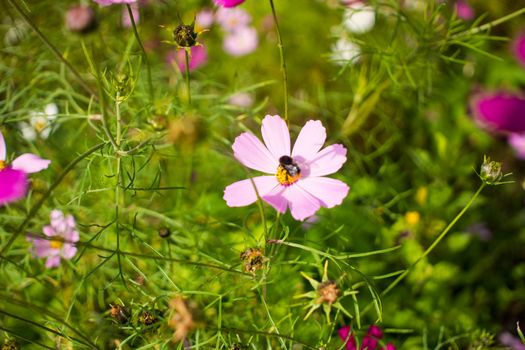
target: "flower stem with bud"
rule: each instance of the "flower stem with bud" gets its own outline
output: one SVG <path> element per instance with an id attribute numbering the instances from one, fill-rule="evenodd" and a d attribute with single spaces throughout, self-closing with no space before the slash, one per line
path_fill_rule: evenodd
<path id="1" fill-rule="evenodd" d="M 186 75 L 186 84 L 188 99 L 189 104 L 191 107 L 192 102 L 191 97 L 190 80 L 190 76 L 189 57 L 189 52 L 190 48 L 186 48 L 184 49 L 185 53 L 185 57 Z"/>

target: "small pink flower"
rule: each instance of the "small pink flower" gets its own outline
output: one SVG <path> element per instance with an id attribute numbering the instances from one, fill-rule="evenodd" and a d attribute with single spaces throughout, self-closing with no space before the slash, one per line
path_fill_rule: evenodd
<path id="1" fill-rule="evenodd" d="M 196 14 L 195 21 L 195 25 L 197 28 L 204 29 L 208 29 L 213 24 L 214 20 L 214 14 L 212 10 L 208 9 L 204 9 L 202 10 Z"/>
<path id="2" fill-rule="evenodd" d="M 260 197 L 279 212 L 284 213 L 289 207 L 293 217 L 301 221 L 313 215 L 322 207 L 331 208 L 342 203 L 343 199 L 348 195 L 349 187 L 341 181 L 323 176 L 335 173 L 340 169 L 346 160 L 346 148 L 339 144 L 331 145 L 321 150 L 326 138 L 326 131 L 321 122 L 312 120 L 308 121 L 300 132 L 292 150 L 290 146 L 290 138 L 287 123 L 277 115 L 268 115 L 263 119 L 261 128 L 264 145 L 253 133 L 245 132 L 238 136 L 232 146 L 235 158 L 245 166 L 272 175 L 266 176 L 260 176 L 236 182 L 226 187 L 224 193 L 224 197 L 229 207 L 238 207 L 250 205 L 257 200 L 254 184 Z"/>
<path id="3" fill-rule="evenodd" d="M 470 104 L 473 115 L 477 123 L 491 131 L 498 132 L 521 133 L 525 132 L 525 98 L 520 95 L 499 91 L 492 93 L 484 93 L 478 94 L 471 98 Z"/>
<path id="4" fill-rule="evenodd" d="M 206 47 L 202 45 L 191 46 L 191 52 L 189 58 L 189 70 L 192 71 L 206 64 L 208 59 L 208 55 Z M 177 51 L 173 51 L 168 54 L 165 60 L 170 64 L 176 63 L 180 71 L 184 73 L 186 71 L 185 50 L 183 49 L 178 49 Z"/>
<path id="5" fill-rule="evenodd" d="M 223 49 L 228 53 L 233 56 L 241 56 L 246 55 L 255 51 L 258 45 L 258 41 L 257 32 L 254 27 L 243 27 L 237 29 L 229 34 L 224 38 Z"/>
<path id="6" fill-rule="evenodd" d="M 227 32 L 231 32 L 236 30 L 241 29 L 247 26 L 251 23 L 252 19 L 248 12 L 240 8 L 219 8 L 216 13 L 216 20 L 219 25 Z"/>
<path id="7" fill-rule="evenodd" d="M 42 159 L 34 154 L 26 153 L 14 159 L 10 165 L 6 163 L 6 157 L 7 155 L 5 141 L 2 133 L 0 131 L 0 206 L 23 198 L 26 194 L 28 186 L 27 174 L 38 172 L 48 167 L 51 161 L 49 160 Z"/>
<path id="8" fill-rule="evenodd" d="M 132 26 L 132 22 L 127 7 L 123 7 L 122 10 L 122 26 L 125 28 L 131 28 Z M 130 6 L 133 17 L 135 24 L 138 24 L 140 20 L 139 3 L 135 2 L 135 3 L 130 4 Z"/>
<path id="9" fill-rule="evenodd" d="M 379 327 L 375 325 L 371 325 L 368 330 L 367 334 L 363 338 L 361 345 L 359 348 L 363 350 L 376 350 L 380 339 L 383 337 L 383 333 Z M 337 331 L 342 341 L 345 341 L 346 350 L 357 350 L 357 345 L 355 339 L 351 331 L 350 326 L 344 326 Z M 396 350 L 392 343 L 387 343 L 385 347 L 381 348 L 381 350 Z"/>
<path id="10" fill-rule="evenodd" d="M 77 250 L 75 243 L 79 241 L 79 234 L 76 228 L 76 223 L 74 218 L 70 215 L 65 216 L 60 210 L 53 210 L 50 215 L 50 225 L 44 226 L 43 231 L 44 235 L 48 237 L 47 239 L 36 237 L 28 236 L 28 240 L 33 243 L 32 253 L 39 258 L 47 258 L 45 265 L 48 269 L 59 266 L 62 259 L 70 260 L 76 254 Z"/>
<path id="11" fill-rule="evenodd" d="M 455 5 L 456 9 L 457 16 L 462 19 L 467 21 L 473 19 L 475 15 L 473 8 L 465 1 L 463 0 L 457 0 Z"/>
<path id="12" fill-rule="evenodd" d="M 514 41 L 513 46 L 514 55 L 521 65 L 525 67 L 525 33 L 521 33 Z"/>
<path id="13" fill-rule="evenodd" d="M 356 348 L 356 342 L 354 337 L 352 333 L 351 332 L 351 327 L 349 326 L 344 326 L 338 330 L 338 334 L 341 339 L 341 340 L 345 342 L 346 350 L 355 350 Z"/>
<path id="14" fill-rule="evenodd" d="M 514 149 L 517 158 L 521 159 L 525 159 L 525 133 L 517 134 L 519 133 L 513 133 L 509 135 L 508 140 L 509 145 Z"/>
<path id="15" fill-rule="evenodd" d="M 134 3 L 138 0 L 93 0 L 97 3 L 102 6 L 108 6 L 114 4 L 129 4 Z"/>
<path id="16" fill-rule="evenodd" d="M 239 5 L 245 1 L 246 0 L 214 0 L 214 1 L 217 6 L 229 8 L 230 7 L 234 7 Z"/>

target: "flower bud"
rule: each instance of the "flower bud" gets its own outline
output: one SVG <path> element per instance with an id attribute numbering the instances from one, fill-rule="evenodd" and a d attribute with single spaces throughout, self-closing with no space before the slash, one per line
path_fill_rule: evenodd
<path id="1" fill-rule="evenodd" d="M 241 253 L 240 257 L 244 264 L 243 268 L 245 272 L 249 272 L 255 276 L 256 271 L 264 268 L 264 264 L 267 260 L 267 259 L 259 248 L 250 248 Z"/>
<path id="2" fill-rule="evenodd" d="M 502 168 L 502 162 L 491 161 L 489 157 L 485 157 L 480 169 L 480 177 L 483 182 L 490 184 L 496 183 L 502 179 L 503 175 Z"/>
<path id="3" fill-rule="evenodd" d="M 186 47 L 191 47 L 196 45 L 197 34 L 194 30 L 194 23 L 190 24 L 192 25 L 187 25 L 181 24 L 174 29 L 173 33 L 174 37 L 174 41 L 181 47 L 188 48 Z"/>
<path id="4" fill-rule="evenodd" d="M 165 227 L 161 227 L 158 231 L 160 237 L 162 238 L 166 238 L 170 236 L 171 234 L 171 232 L 169 228 Z"/>
<path id="5" fill-rule="evenodd" d="M 318 303 L 322 303 L 326 302 L 330 305 L 337 301 L 338 296 L 340 292 L 340 291 L 337 287 L 337 283 L 334 281 L 330 281 L 330 280 L 320 284 L 318 288 L 318 295 L 319 293 Z"/>

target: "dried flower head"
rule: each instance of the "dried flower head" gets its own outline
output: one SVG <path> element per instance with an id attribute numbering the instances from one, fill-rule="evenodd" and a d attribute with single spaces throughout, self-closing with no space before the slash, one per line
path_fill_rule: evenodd
<path id="1" fill-rule="evenodd" d="M 157 322 L 158 322 L 158 317 L 156 316 L 156 312 L 152 312 L 145 310 L 147 311 L 143 311 L 139 318 L 139 322 L 144 325 L 147 326 L 151 325 Z"/>
<path id="2" fill-rule="evenodd" d="M 190 308 L 185 299 L 179 296 L 177 296 L 171 300 L 169 304 L 171 312 L 171 316 L 169 320 L 168 325 L 175 330 L 173 337 L 173 342 L 178 342 L 184 340 L 190 331 L 192 331 L 196 326 L 191 308 Z"/>
<path id="3" fill-rule="evenodd" d="M 336 281 L 329 281 L 331 280 L 319 284 L 318 291 L 319 297 L 317 301 L 319 303 L 325 303 L 325 302 L 331 305 L 332 304 L 336 302 L 340 293 L 340 289 L 339 291 Z"/>
<path id="4" fill-rule="evenodd" d="M 189 25 L 181 24 L 176 27 L 173 32 L 174 40 L 177 45 L 184 48 L 188 48 L 197 45 L 197 34 L 194 29 L 194 23 Z"/>
<path id="5" fill-rule="evenodd" d="M 3 344 L 1 350 L 17 350 L 21 348 L 19 346 L 15 339 L 6 339 Z"/>
<path id="6" fill-rule="evenodd" d="M 130 312 L 128 308 L 124 306 L 116 304 L 117 305 L 111 305 L 110 303 L 110 315 L 117 323 L 124 324 L 128 323 L 128 322 L 130 318 Z"/>
<path id="7" fill-rule="evenodd" d="M 245 272 L 249 272 L 255 275 L 256 271 L 263 269 L 265 263 L 267 259 L 263 254 L 260 248 L 250 248 L 241 253 L 240 257 L 243 262 L 243 269 Z"/>

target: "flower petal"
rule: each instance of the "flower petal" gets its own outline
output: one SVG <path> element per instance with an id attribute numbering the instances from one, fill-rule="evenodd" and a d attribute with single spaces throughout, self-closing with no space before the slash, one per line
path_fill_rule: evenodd
<path id="1" fill-rule="evenodd" d="M 47 225 L 43 227 L 43 232 L 46 236 L 51 237 L 56 236 L 57 234 L 57 233 L 53 227 L 52 225 Z"/>
<path id="2" fill-rule="evenodd" d="M 235 158 L 244 165 L 252 169 L 271 174 L 274 174 L 279 164 L 278 159 L 274 157 L 256 136 L 248 132 L 245 132 L 238 136 L 232 146 Z"/>
<path id="3" fill-rule="evenodd" d="M 514 133 L 510 134 L 508 138 L 508 142 L 514 150 L 517 157 L 521 159 L 525 159 L 525 133 L 521 134 Z"/>
<path id="4" fill-rule="evenodd" d="M 261 176 L 236 182 L 226 187 L 224 191 L 224 199 L 229 207 L 239 207 L 248 205 L 253 203 L 257 200 L 257 196 L 253 186 L 254 182 L 260 197 L 262 197 L 268 193 L 279 184 L 275 176 Z"/>
<path id="5" fill-rule="evenodd" d="M 308 166 L 308 176 L 323 176 L 328 175 L 334 173 L 340 169 L 346 160 L 346 156 L 347 150 L 343 145 L 338 144 L 334 144 L 327 147 L 320 151 L 314 158 L 309 161 Z"/>
<path id="6" fill-rule="evenodd" d="M 277 160 L 284 155 L 290 155 L 290 137 L 288 128 L 285 121 L 279 115 L 266 115 L 262 122 L 262 128 L 261 128 L 263 139 L 268 149 L 275 159 Z"/>
<path id="7" fill-rule="evenodd" d="M 65 243 L 62 249 L 61 254 L 65 259 L 71 259 L 75 255 L 77 251 L 77 247 L 73 244 L 67 243 Z"/>
<path id="8" fill-rule="evenodd" d="M 292 158 L 301 157 L 307 161 L 315 157 L 323 145 L 326 139 L 326 130 L 322 125 L 321 121 L 315 120 L 309 120 L 304 126 L 301 130 L 294 145 L 292 153 Z"/>
<path id="9" fill-rule="evenodd" d="M 45 267 L 48 268 L 58 267 L 60 264 L 60 259 L 61 259 L 59 255 L 55 255 L 53 256 L 49 256 L 45 264 Z"/>
<path id="10" fill-rule="evenodd" d="M 12 163 L 12 168 L 18 170 L 24 171 L 26 173 L 33 173 L 38 172 L 48 167 L 51 161 L 49 160 L 43 159 L 38 156 L 34 154 L 29 153 L 25 153 L 15 159 Z"/>
<path id="11" fill-rule="evenodd" d="M 321 207 L 331 208 L 342 203 L 343 199 L 347 196 L 350 187 L 340 180 L 324 177 L 309 177 L 302 180 L 296 184 L 320 201 Z"/>
<path id="12" fill-rule="evenodd" d="M 27 178 L 26 174 L 22 171 L 17 170 L 10 168 L 5 168 L 2 170 L 0 170 L 0 206 L 4 205 L 4 204 L 18 200 L 22 198 L 26 195 L 28 184 Z"/>
<path id="13" fill-rule="evenodd" d="M 287 186 L 283 192 L 283 196 L 287 199 L 290 210 L 293 217 L 297 220 L 302 221 L 307 218 L 313 215 L 320 208 L 321 204 L 314 196 L 310 194 L 299 186 L 295 185 Z"/>
<path id="14" fill-rule="evenodd" d="M 6 146 L 4 138 L 2 133 L 0 130 L 0 161 L 5 161 L 6 159 Z"/>
<path id="15" fill-rule="evenodd" d="M 471 107 L 474 117 L 478 123 L 491 130 L 498 132 L 507 132 L 520 133 L 525 132 L 525 98 L 519 95 L 515 95 L 503 92 L 497 92 L 490 94 L 486 93 L 480 94 L 472 98 L 471 103 Z"/>
<path id="16" fill-rule="evenodd" d="M 286 187 L 280 185 L 273 188 L 269 193 L 262 197 L 262 199 L 273 207 L 277 211 L 281 213 L 285 213 L 288 205 L 288 200 L 282 195 L 286 189 Z"/>

